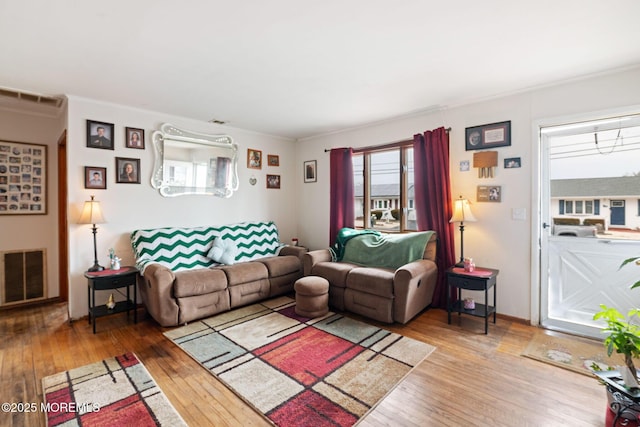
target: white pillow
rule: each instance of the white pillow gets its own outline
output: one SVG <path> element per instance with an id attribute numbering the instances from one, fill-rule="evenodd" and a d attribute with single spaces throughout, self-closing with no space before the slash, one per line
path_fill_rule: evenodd
<path id="1" fill-rule="evenodd" d="M 229 265 L 234 264 L 236 260 L 236 256 L 238 253 L 238 249 L 234 242 L 230 240 L 225 240 L 219 237 L 214 240 L 213 246 L 206 256 L 215 261 L 220 263 Z"/>

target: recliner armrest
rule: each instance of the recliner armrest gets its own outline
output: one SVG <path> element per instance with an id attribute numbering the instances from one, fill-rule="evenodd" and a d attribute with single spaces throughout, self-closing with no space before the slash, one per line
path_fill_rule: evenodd
<path id="1" fill-rule="evenodd" d="M 328 249 L 322 249 L 318 250 L 310 251 L 304 254 L 303 259 L 303 263 L 304 275 L 306 276 L 310 275 L 313 266 L 320 262 L 329 262 L 332 260 L 330 252 Z"/>

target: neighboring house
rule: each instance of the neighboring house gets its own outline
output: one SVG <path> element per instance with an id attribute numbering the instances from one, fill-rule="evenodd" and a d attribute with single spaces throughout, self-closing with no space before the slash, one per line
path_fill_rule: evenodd
<path id="1" fill-rule="evenodd" d="M 551 200 L 550 211 L 553 218 L 563 217 L 568 218 L 579 218 L 582 222 L 586 219 L 599 219 L 604 220 L 606 230 L 610 227 L 633 229 L 640 229 L 640 176 L 629 176 L 627 177 L 595 178 L 569 179 L 551 180 Z"/>
<path id="2" fill-rule="evenodd" d="M 371 210 L 390 210 L 397 209 L 400 205 L 400 186 L 397 182 L 396 184 L 377 184 L 371 185 Z M 354 189 L 355 198 L 354 211 L 357 212 L 363 212 L 363 184 L 357 184 Z M 413 210 L 414 204 L 414 187 L 412 184 L 409 188 L 408 201 L 407 205 L 411 211 Z"/>

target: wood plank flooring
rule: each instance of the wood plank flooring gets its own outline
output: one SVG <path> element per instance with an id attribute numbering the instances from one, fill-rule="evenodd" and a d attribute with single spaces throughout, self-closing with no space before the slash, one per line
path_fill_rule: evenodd
<path id="1" fill-rule="evenodd" d="M 450 326 L 444 310 L 431 308 L 406 325 L 378 325 L 433 345 L 438 348 L 373 410 L 366 417 L 360 426 L 599 426 L 604 424 L 606 404 L 605 390 L 595 379 L 520 356 L 534 334 L 549 333 L 540 329 L 499 317 L 496 325 L 490 324 L 489 335 L 483 335 L 483 319 L 454 315 Z M 166 330 L 145 315 L 144 308 L 140 308 L 138 325 L 128 321 L 125 313 L 98 319 L 95 336 L 86 319 L 69 323 L 66 304 L 57 303 L 0 311 L 0 402 L 42 402 L 41 379 L 46 376 L 131 351 L 135 352 L 189 426 L 269 426 L 267 422 L 215 378 L 161 334 Z M 46 426 L 43 413 L 0 413 L 0 426 Z"/>

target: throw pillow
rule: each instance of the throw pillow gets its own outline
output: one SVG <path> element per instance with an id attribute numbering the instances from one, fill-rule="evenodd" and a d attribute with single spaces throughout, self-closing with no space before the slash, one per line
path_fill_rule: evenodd
<path id="1" fill-rule="evenodd" d="M 218 237 L 214 241 L 213 245 L 207 256 L 211 259 L 215 261 L 220 263 L 229 265 L 234 264 L 236 260 L 236 256 L 238 252 L 238 248 L 234 242 L 230 240 Z"/>

